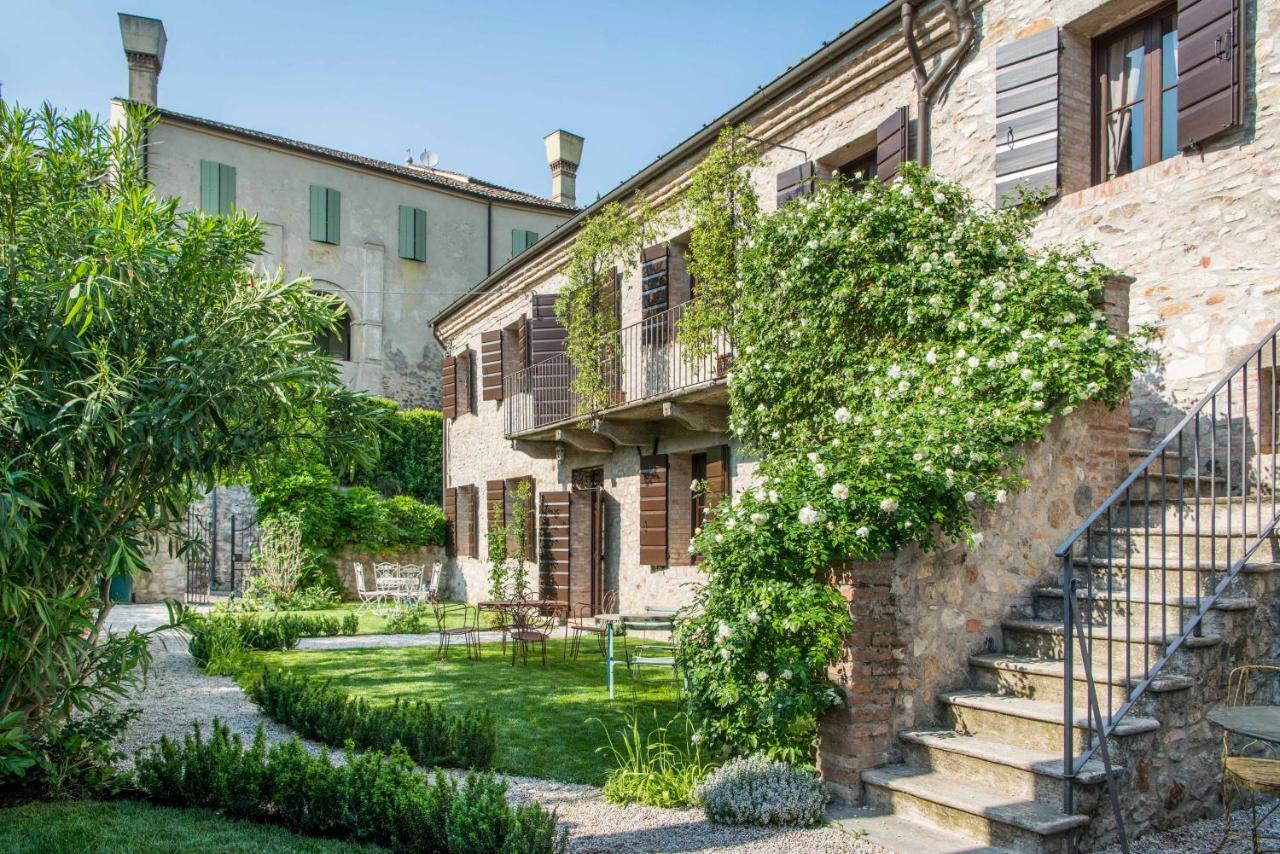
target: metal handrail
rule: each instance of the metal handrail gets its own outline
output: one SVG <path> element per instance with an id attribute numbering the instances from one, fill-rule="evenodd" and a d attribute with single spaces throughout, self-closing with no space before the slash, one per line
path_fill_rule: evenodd
<path id="1" fill-rule="evenodd" d="M 603 402 L 582 400 L 574 392 L 576 369 L 564 351 L 503 377 L 504 434 L 509 437 L 534 429 L 566 423 L 590 414 L 649 400 L 680 390 L 724 379 L 733 352 L 728 335 L 718 335 L 712 342 L 711 353 L 693 358 L 679 341 L 679 329 L 688 301 L 617 330 L 600 349 L 600 371 L 606 398 Z"/>
<path id="2" fill-rule="evenodd" d="M 1086 762 L 1100 752 L 1122 848 L 1129 848 L 1106 741 L 1177 652 L 1202 630 L 1203 619 L 1277 527 L 1276 462 L 1278 373 L 1277 352 L 1279 323 L 1227 372 L 1055 551 L 1062 568 L 1064 679 L 1063 810 L 1073 812 L 1073 783 Z M 1074 661 L 1077 643 L 1081 653 L 1086 690 L 1085 749 L 1075 756 Z M 1100 690 L 1093 660 L 1095 644 L 1106 642 L 1105 682 Z M 1136 605 L 1142 608 L 1141 662 L 1134 663 Z M 1176 599 L 1170 600 L 1170 543 L 1176 548 Z M 1152 554 L 1152 519 L 1158 520 L 1158 564 Z M 1219 530 L 1218 502 L 1226 498 L 1225 532 Z M 1171 638 L 1169 610 L 1172 603 L 1177 612 L 1177 634 Z M 1254 409 L 1249 406 L 1250 367 L 1257 390 Z M 1123 681 L 1118 683 L 1117 645 L 1123 648 Z M 1129 692 L 1116 707 L 1113 692 L 1119 683 Z M 1098 696 L 1104 689 L 1110 714 L 1104 721 Z M 1184 595 L 1188 571 L 1193 575 L 1194 598 Z M 1099 566 L 1105 570 L 1105 594 L 1094 577 Z M 1134 598 L 1135 568 L 1142 583 L 1141 598 Z M 1152 622 L 1152 605 L 1159 609 L 1159 633 Z M 1085 578 L 1076 577 L 1076 563 L 1084 559 Z M 1201 519 L 1203 500 L 1209 501 L 1208 521 Z M 1235 530 L 1237 498 L 1240 505 L 1239 532 Z M 1194 471 L 1185 472 L 1189 448 Z M 1168 467 L 1171 452 L 1177 457 L 1176 470 Z M 1158 496 L 1152 494 L 1152 478 L 1159 480 Z M 1116 580 L 1122 569 L 1124 585 L 1117 589 Z M 1155 598 L 1154 578 L 1159 578 L 1159 598 Z M 1176 512 L 1176 532 L 1168 513 Z M 1251 508 L 1255 525 L 1247 530 Z M 1195 502 L 1189 519 L 1187 500 Z M 1135 567 L 1134 556 L 1140 551 L 1141 563 Z"/>

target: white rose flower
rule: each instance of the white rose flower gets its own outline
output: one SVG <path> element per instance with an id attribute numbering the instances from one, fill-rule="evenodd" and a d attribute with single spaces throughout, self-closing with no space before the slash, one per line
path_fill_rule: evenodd
<path id="1" fill-rule="evenodd" d="M 724 535 L 717 533 L 714 538 L 717 543 L 722 543 L 724 540 Z"/>
<path id="2" fill-rule="evenodd" d="M 753 524 L 760 525 L 767 521 L 767 514 L 761 512 L 751 513 L 750 519 Z"/>
<path id="3" fill-rule="evenodd" d="M 818 452 L 811 452 L 807 454 L 808 460 L 812 463 L 816 463 L 820 460 L 820 456 Z"/>
<path id="4" fill-rule="evenodd" d="M 840 447 L 842 441 L 838 437 L 832 439 L 831 443 L 832 447 Z"/>
<path id="5" fill-rule="evenodd" d="M 757 681 L 763 684 L 769 682 L 769 675 L 764 671 L 758 671 L 756 675 Z"/>
<path id="6" fill-rule="evenodd" d="M 1010 351 L 1005 357 L 1006 362 L 1010 364 L 1014 364 L 1018 361 L 1019 355 L 1017 351 Z"/>
<path id="7" fill-rule="evenodd" d="M 762 503 L 767 500 L 767 491 L 763 488 L 757 488 L 754 492 L 754 497 L 758 502 Z"/>
<path id="8" fill-rule="evenodd" d="M 936 350 L 931 348 L 925 355 L 925 360 L 927 364 L 931 365 L 935 365 L 937 362 L 937 355 Z"/>
<path id="9" fill-rule="evenodd" d="M 721 648 L 719 652 L 720 656 L 723 660 L 728 661 L 731 657 L 731 651 L 726 648 Z"/>
<path id="10" fill-rule="evenodd" d="M 996 504 L 1007 504 L 1008 496 L 1007 490 L 1001 489 L 996 492 L 995 497 Z"/>
<path id="11" fill-rule="evenodd" d="M 747 621 L 753 625 L 757 625 L 760 621 L 759 614 L 754 610 L 750 610 L 747 616 Z"/>
<path id="12" fill-rule="evenodd" d="M 910 389 L 910 384 L 906 379 L 899 381 L 898 388 L 899 392 L 904 392 Z"/>
<path id="13" fill-rule="evenodd" d="M 819 462 L 819 463 L 814 464 L 814 472 L 817 477 L 821 478 L 825 478 L 827 474 L 827 469 L 825 464 Z"/>
<path id="14" fill-rule="evenodd" d="M 837 483 L 832 486 L 831 491 L 832 494 L 836 499 L 843 500 L 847 499 L 849 495 L 849 491 L 847 485 L 841 483 Z"/>
<path id="15" fill-rule="evenodd" d="M 774 430 L 771 434 L 771 438 L 774 440 L 778 440 L 780 437 L 780 431 Z"/>
<path id="16" fill-rule="evenodd" d="M 870 530 L 865 526 L 860 526 L 855 532 L 856 535 L 862 538 L 866 538 L 870 535 Z"/>
<path id="17" fill-rule="evenodd" d="M 881 510 L 887 513 L 893 513 L 898 509 L 899 503 L 895 498 L 886 498 L 881 501 L 879 506 Z"/>
<path id="18" fill-rule="evenodd" d="M 972 368 L 976 368 L 980 365 L 980 360 L 976 357 L 969 357 L 967 360 L 968 367 Z"/>
<path id="19" fill-rule="evenodd" d="M 900 367 L 896 363 L 890 367 L 888 374 L 891 379 L 899 379 L 902 375 L 902 371 Z"/>
<path id="20" fill-rule="evenodd" d="M 718 624 L 717 635 L 720 639 L 726 639 L 733 635 L 733 629 L 726 622 L 722 621 Z"/>
<path id="21" fill-rule="evenodd" d="M 837 423 L 842 424 L 848 423 L 851 418 L 851 412 L 845 407 L 841 407 L 834 412 L 834 419 Z"/>
<path id="22" fill-rule="evenodd" d="M 771 504 L 777 504 L 779 500 L 779 496 L 776 490 L 770 490 L 768 493 L 768 499 Z"/>
<path id="23" fill-rule="evenodd" d="M 793 673 L 791 669 L 787 669 L 782 672 L 781 677 L 783 680 L 790 681 L 793 677 Z"/>
<path id="24" fill-rule="evenodd" d="M 1025 381 L 1030 381 L 1033 376 L 1033 372 L 1029 369 L 1023 369 L 1020 373 L 1021 379 Z"/>
<path id="25" fill-rule="evenodd" d="M 810 525 L 815 524 L 818 520 L 818 512 L 807 505 L 798 512 L 798 519 L 801 524 L 806 525 Z"/>
<path id="26" fill-rule="evenodd" d="M 969 503 L 972 503 L 976 500 L 977 496 L 974 491 L 966 491 L 964 495 L 964 500 Z"/>
<path id="27" fill-rule="evenodd" d="M 1030 387 L 1033 392 L 1037 392 L 1043 390 L 1044 386 L 1044 382 L 1038 380 L 1033 382 Z"/>
<path id="28" fill-rule="evenodd" d="M 728 516 L 725 522 L 726 529 L 731 530 L 735 527 L 736 523 L 736 518 L 732 516 Z"/>
<path id="29" fill-rule="evenodd" d="M 1045 404 L 1043 400 L 1037 400 L 1032 403 L 1032 409 L 1035 411 L 1041 411 L 1045 408 Z"/>

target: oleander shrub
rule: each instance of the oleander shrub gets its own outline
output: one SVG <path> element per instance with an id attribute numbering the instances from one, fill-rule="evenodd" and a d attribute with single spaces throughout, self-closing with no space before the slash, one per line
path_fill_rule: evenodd
<path id="1" fill-rule="evenodd" d="M 567 850 L 567 832 L 557 827 L 556 814 L 536 804 L 508 805 L 505 783 L 489 775 L 471 775 L 461 784 L 441 771 L 430 777 L 415 767 L 407 751 L 397 743 L 388 751 L 370 750 L 357 754 L 351 741 L 345 745 L 345 762 L 335 766 L 326 753 L 312 756 L 297 739 L 268 747 L 261 726 L 249 747 L 216 718 L 210 738 L 203 738 L 198 724 L 179 742 L 166 737 L 135 756 L 136 791 L 141 798 L 160 804 L 204 807 L 222 811 L 230 817 L 277 824 L 300 833 L 379 844 L 400 852 L 429 852 L 433 854 L 559 854 Z"/>
<path id="2" fill-rule="evenodd" d="M 722 824 L 808 826 L 823 823 L 828 796 L 816 771 L 792 766 L 785 762 L 771 760 L 759 754 L 748 757 L 734 759 L 712 773 L 695 788 L 694 797 L 711 821 Z"/>
<path id="3" fill-rule="evenodd" d="M 396 701 L 389 705 L 373 705 L 361 697 L 352 697 L 335 689 L 327 682 L 314 682 L 280 670 L 264 669 L 259 677 L 248 685 L 248 694 L 267 716 L 323 743 L 338 746 L 349 741 L 360 747 L 387 751 L 399 743 L 416 762 L 425 766 L 443 766 L 481 770 L 492 767 L 497 749 L 497 725 L 493 714 L 486 710 L 469 709 L 461 713 L 454 713 L 426 701 Z"/>

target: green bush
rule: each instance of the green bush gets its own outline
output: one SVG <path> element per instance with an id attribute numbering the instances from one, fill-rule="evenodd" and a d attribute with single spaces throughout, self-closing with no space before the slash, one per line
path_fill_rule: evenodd
<path id="1" fill-rule="evenodd" d="M 749 757 L 734 759 L 718 769 L 697 786 L 694 797 L 712 822 L 735 825 L 764 825 L 809 826 L 825 821 L 825 807 L 829 798 L 817 772 L 809 768 L 795 767 L 781 761 L 772 761 L 760 754 Z"/>
<path id="2" fill-rule="evenodd" d="M 430 852 L 434 854 L 480 854 L 486 852 L 517 854 L 558 854 L 567 850 L 567 832 L 557 828 L 556 814 L 536 804 L 509 805 L 506 801 L 506 784 L 488 775 L 472 775 L 461 785 L 440 771 L 432 779 L 415 768 L 405 749 L 396 743 L 387 753 L 371 750 L 358 754 L 348 742 L 343 765 L 334 765 L 326 755 L 312 756 L 297 739 L 268 747 L 261 727 L 249 748 L 215 718 L 211 738 L 203 740 L 198 726 L 179 743 L 166 738 L 136 756 L 136 786 L 141 797 L 160 804 L 208 807 L 225 812 L 229 817 L 279 824 L 299 833 L 380 844 L 400 852 Z"/>
<path id="3" fill-rule="evenodd" d="M 249 685 L 248 694 L 266 715 L 310 737 L 329 745 L 341 745 L 349 741 L 362 748 L 389 750 L 395 745 L 402 745 L 412 758 L 422 765 L 480 769 L 492 767 L 497 748 L 496 721 L 491 712 L 472 710 L 457 715 L 425 701 L 399 702 L 386 706 L 372 706 L 363 698 L 352 698 L 330 687 L 328 683 L 317 683 L 279 671 L 265 669 L 260 677 Z"/>
<path id="4" fill-rule="evenodd" d="M 208 672 L 233 673 L 241 660 L 240 654 L 247 650 L 276 651 L 295 648 L 302 637 L 319 636 L 355 635 L 358 631 L 358 616 L 349 613 L 342 618 L 326 615 L 284 614 L 261 617 L 252 613 L 228 613 L 194 618 L 191 622 L 188 650 L 197 665 Z"/>
<path id="5" fill-rule="evenodd" d="M 428 603 L 421 603 L 411 608 L 399 609 L 386 619 L 386 629 L 387 633 L 406 634 L 414 634 L 431 633 L 439 630 L 439 625 L 433 607 Z"/>
<path id="6" fill-rule="evenodd" d="M 389 515 L 384 498 L 373 489 L 363 486 L 355 486 L 337 492 L 337 539 L 349 542 L 359 549 L 374 550 L 385 544 L 389 531 Z"/>
<path id="7" fill-rule="evenodd" d="M 424 502 L 439 504 L 442 498 L 442 450 L 443 420 L 440 411 L 421 409 L 396 410 L 391 415 L 391 434 L 383 440 L 378 460 L 357 478 L 361 482 L 377 489 L 386 495 L 407 495 Z"/>
<path id="8" fill-rule="evenodd" d="M 396 496 L 385 500 L 385 506 L 388 518 L 390 544 L 407 547 L 428 545 L 441 546 L 445 544 L 446 530 L 446 518 L 442 508 L 435 504 L 426 504 L 408 496 Z"/>
<path id="9" fill-rule="evenodd" d="M 606 730 L 608 748 L 617 766 L 609 773 L 602 792 L 607 801 L 623 805 L 634 803 L 666 808 L 690 806 L 693 802 L 695 788 L 714 766 L 703 759 L 700 748 L 701 736 L 696 732 L 688 715 L 683 712 L 666 725 L 642 732 L 637 714 L 627 714 L 626 724 L 616 738 Z"/>

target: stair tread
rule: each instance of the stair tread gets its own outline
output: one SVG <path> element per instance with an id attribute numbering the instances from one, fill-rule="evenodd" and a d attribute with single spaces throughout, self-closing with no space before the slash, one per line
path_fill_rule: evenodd
<path id="1" fill-rule="evenodd" d="M 997 713 L 1007 714 L 1032 720 L 1062 725 L 1063 720 L 1063 703 L 1033 700 L 976 689 L 967 689 L 943 694 L 939 698 L 943 703 Z M 1132 735 L 1159 729 L 1159 720 L 1130 714 L 1121 719 L 1115 730 L 1116 735 Z M 1079 727 L 1088 726 L 1088 716 L 1079 710 L 1074 723 Z M 1104 721 L 1109 721 L 1110 714 L 1103 712 Z"/>
<path id="2" fill-rule="evenodd" d="M 930 769 L 905 765 L 895 765 L 862 771 L 862 782 L 909 794 L 918 798 L 1045 836 L 1060 834 L 1088 824 L 1089 816 L 1065 814 L 1048 804 L 1034 801 L 1010 801 L 1008 797 L 976 788 L 972 782 Z"/>
<path id="3" fill-rule="evenodd" d="M 1154 542 L 1163 538 L 1166 543 L 1180 541 L 1194 541 L 1197 535 L 1194 529 L 1189 529 L 1185 522 L 1181 536 L 1174 529 L 1176 525 L 1165 527 L 1142 525 L 1111 524 L 1108 529 L 1094 530 L 1094 537 L 1100 537 L 1109 532 L 1113 534 L 1121 534 L 1137 539 L 1144 539 L 1148 538 Z M 1223 522 L 1210 527 L 1202 520 L 1199 535 L 1200 540 L 1251 537 L 1255 538 L 1261 535 L 1257 528 L 1242 530 L 1240 526 L 1233 524 L 1230 528 Z"/>
<path id="4" fill-rule="evenodd" d="M 1137 593 L 1123 589 L 1114 588 L 1110 591 L 1096 586 L 1090 591 L 1081 585 L 1076 592 L 1076 599 L 1082 599 L 1089 595 L 1095 599 L 1114 599 L 1132 603 L 1156 605 L 1170 605 L 1184 607 L 1196 607 L 1205 597 L 1198 601 L 1195 596 L 1174 596 L 1168 595 L 1156 596 L 1154 590 Z M 1246 610 L 1256 607 L 1258 603 L 1256 599 L 1249 597 L 1221 597 L 1215 601 L 1213 608 L 1219 610 Z M 1063 595 L 1062 587 L 1058 585 L 1048 585 L 1035 588 L 1036 595 L 1060 599 Z"/>
<path id="5" fill-rule="evenodd" d="M 1110 640 L 1115 643 L 1134 643 L 1163 644 L 1179 638 L 1179 634 L 1149 631 L 1145 632 L 1134 630 L 1125 626 L 1117 626 L 1112 628 Z M 1062 622 L 1053 620 L 1014 619 L 1002 621 L 1002 628 L 1062 636 L 1064 628 Z M 1187 638 L 1183 645 L 1187 647 L 1203 647 L 1217 645 L 1223 639 L 1218 635 L 1206 634 L 1202 636 L 1192 636 Z M 1106 626 L 1089 623 L 1085 627 L 1094 631 L 1090 631 L 1090 638 L 1097 640 L 1108 640 Z"/>
<path id="6" fill-rule="evenodd" d="M 952 730 L 906 731 L 898 733 L 900 739 L 933 748 L 964 755 L 1058 779 L 1064 778 L 1061 752 L 1037 750 L 1012 744 L 1007 741 L 998 741 Z M 1077 782 L 1088 784 L 1105 781 L 1104 765 L 1098 760 L 1090 759 L 1078 772 L 1076 778 Z"/>
<path id="7" fill-rule="evenodd" d="M 1195 571 L 1207 573 L 1214 570 L 1220 575 L 1224 573 L 1226 568 L 1219 563 L 1215 566 L 1205 559 L 1197 566 L 1193 557 L 1185 562 L 1180 559 L 1173 559 L 1158 555 L 1152 555 L 1156 559 L 1153 564 L 1148 564 L 1145 558 L 1129 557 L 1127 562 L 1125 556 L 1115 556 L 1110 558 L 1077 556 L 1073 558 L 1073 564 L 1080 567 L 1095 566 L 1106 566 L 1123 567 L 1127 565 L 1136 570 L 1144 570 Z M 1250 561 L 1243 566 L 1241 572 L 1246 573 L 1264 573 L 1280 569 L 1280 562 Z"/>
<path id="8" fill-rule="evenodd" d="M 969 660 L 971 665 L 993 669 L 999 669 L 1062 678 L 1063 661 L 1039 657 L 992 653 L 971 656 Z M 1188 689 L 1194 685 L 1194 680 L 1189 677 L 1177 675 L 1159 676 L 1148 688 L 1148 691 L 1159 692 Z M 1083 665 L 1078 665 L 1073 668 L 1076 681 L 1082 681 L 1086 678 Z M 1105 672 L 1095 667 L 1093 675 L 1096 682 L 1107 683 Z M 1111 685 L 1124 685 L 1126 680 L 1118 674 L 1112 674 Z M 1136 684 L 1137 678 L 1128 681 L 1132 684 Z"/>
<path id="9" fill-rule="evenodd" d="M 1007 850 L 987 846 L 921 821 L 915 821 L 874 806 L 834 806 L 828 809 L 828 818 L 842 829 L 859 838 L 899 854 L 917 854 L 923 850 L 932 854 L 1007 854 Z"/>

